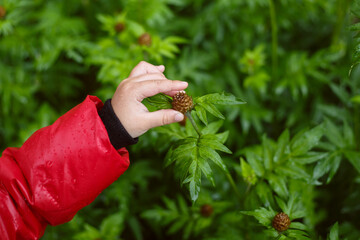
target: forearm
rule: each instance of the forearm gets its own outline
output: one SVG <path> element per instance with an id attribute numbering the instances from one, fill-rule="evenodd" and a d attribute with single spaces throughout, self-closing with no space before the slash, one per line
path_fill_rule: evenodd
<path id="1" fill-rule="evenodd" d="M 99 193 L 119 177 L 127 168 L 129 164 L 128 153 L 125 148 L 115 149 L 121 145 L 113 146 L 110 140 L 102 119 L 99 115 L 106 113 L 106 108 L 101 111 L 102 107 L 101 101 L 95 97 L 87 97 L 83 103 L 77 106 L 61 117 L 52 125 L 39 130 L 30 137 L 20 149 L 10 148 L 6 149 L 0 159 L 0 181 L 1 185 L 0 194 L 0 236 L 10 235 L 8 239 L 14 239 L 16 235 L 26 239 L 35 239 L 43 234 L 44 229 L 47 224 L 57 225 L 72 219 L 76 212 L 93 201 Z M 119 135 L 118 129 L 106 127 L 111 131 Z"/>

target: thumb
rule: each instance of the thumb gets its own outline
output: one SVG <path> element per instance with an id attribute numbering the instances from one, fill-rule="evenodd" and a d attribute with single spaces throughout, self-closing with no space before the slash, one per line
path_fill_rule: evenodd
<path id="1" fill-rule="evenodd" d="M 177 111 L 170 109 L 163 109 L 153 112 L 151 112 L 147 113 L 147 118 L 146 116 L 147 123 L 147 127 L 148 129 L 173 123 L 182 121 L 184 119 L 184 115 L 181 113 Z"/>

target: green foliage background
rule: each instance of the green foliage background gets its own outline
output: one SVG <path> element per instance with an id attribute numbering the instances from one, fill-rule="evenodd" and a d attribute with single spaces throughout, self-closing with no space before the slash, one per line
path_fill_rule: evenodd
<path id="1" fill-rule="evenodd" d="M 220 153 L 228 173 L 210 162 L 212 172 L 203 177 L 197 201 L 193 203 L 186 185 L 180 187 L 177 164 L 164 168 L 168 150 L 180 139 L 196 134 L 188 121 L 185 127 L 176 124 L 151 130 L 141 137 L 138 144 L 129 148 L 132 164 L 128 171 L 98 197 L 94 203 L 84 209 L 69 223 L 47 229 L 44 239 L 270 239 L 360 239 L 360 69 L 357 65 L 360 58 L 359 31 L 360 1 L 340 0 L 132 0 L 115 1 L 63 0 L 0 0 L 0 5 L 5 11 L 0 21 L 0 151 L 10 146 L 20 146 L 34 131 L 53 122 L 62 114 L 83 100 L 87 94 L 97 95 L 103 100 L 110 98 L 121 80 L 126 78 L 132 68 L 141 60 L 166 66 L 166 74 L 169 79 L 181 79 L 189 82 L 188 93 L 194 97 L 217 92 L 228 92 L 246 101 L 244 105 L 218 105 L 220 112 L 207 115 L 208 123 L 203 121 L 203 110 L 196 109 L 195 119 L 200 125 L 204 134 L 216 134 L 233 154 Z M 271 227 L 271 219 L 280 211 L 287 213 L 292 221 L 290 229 L 280 234 Z M 150 46 L 140 44 L 138 38 L 145 33 L 151 34 Z M 204 207 L 210 205 L 213 210 L 205 214 Z M 218 121 L 219 113 L 226 119 Z"/>

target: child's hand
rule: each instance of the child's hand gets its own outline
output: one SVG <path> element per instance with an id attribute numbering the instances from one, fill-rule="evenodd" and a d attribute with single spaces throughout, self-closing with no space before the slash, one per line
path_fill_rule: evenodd
<path id="1" fill-rule="evenodd" d="M 146 62 L 142 61 L 133 69 L 128 78 L 122 81 L 119 85 L 112 99 L 111 103 L 115 113 L 124 127 L 131 136 L 135 138 L 143 134 L 151 128 L 181 121 L 184 117 L 182 113 L 171 109 L 166 109 L 153 112 L 149 112 L 145 106 L 141 103 L 143 99 L 160 93 L 164 93 L 170 96 L 172 96 L 179 91 L 183 90 L 188 86 L 187 82 L 169 80 L 163 75 L 164 66 L 155 66 Z"/>

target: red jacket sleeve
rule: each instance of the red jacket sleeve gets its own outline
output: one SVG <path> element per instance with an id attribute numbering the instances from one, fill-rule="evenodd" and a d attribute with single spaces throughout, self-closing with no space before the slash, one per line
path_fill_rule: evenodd
<path id="1" fill-rule="evenodd" d="M 100 193 L 120 176 L 129 166 L 128 151 L 124 148 L 117 150 L 111 144 L 105 127 L 98 115 L 98 110 L 104 105 L 97 97 L 89 96 L 84 101 L 61 117 L 53 124 L 37 131 L 25 142 L 21 148 L 9 148 L 4 151 L 0 160 L 0 233 L 1 239 L 39 239 L 43 234 L 47 224 L 55 225 L 64 223 L 72 219 L 76 212 L 92 202 Z"/>

